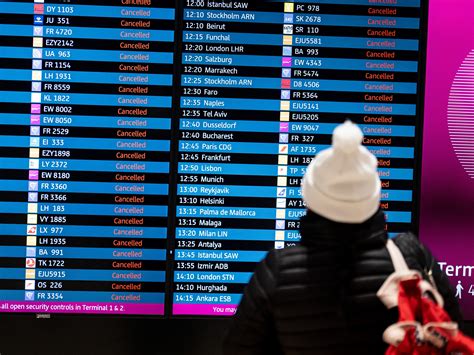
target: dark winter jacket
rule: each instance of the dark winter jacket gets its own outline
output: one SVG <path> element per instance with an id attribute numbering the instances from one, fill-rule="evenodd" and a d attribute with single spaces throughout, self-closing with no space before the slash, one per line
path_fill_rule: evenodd
<path id="1" fill-rule="evenodd" d="M 384 229 L 385 219 L 384 212 L 380 211 L 363 224 L 346 224 L 336 223 L 310 212 L 300 222 L 302 241 L 298 246 L 269 252 L 267 256 L 258 266 L 245 292 L 224 345 L 224 355 L 271 354 L 319 355 L 332 354 L 383 354 L 387 346 L 382 340 L 383 331 L 398 320 L 398 309 L 387 310 L 377 297 L 376 293 L 386 278 L 394 271 L 386 246 L 387 234 Z M 429 252 L 424 252 L 416 237 L 410 234 L 402 234 L 394 239 L 405 258 L 409 267 L 421 271 L 431 268 L 437 286 L 445 301 L 445 308 L 456 322 L 461 320 L 459 308 L 446 278 Z"/>

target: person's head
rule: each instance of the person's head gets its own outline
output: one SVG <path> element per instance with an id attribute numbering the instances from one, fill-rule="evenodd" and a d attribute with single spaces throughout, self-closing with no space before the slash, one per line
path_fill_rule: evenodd
<path id="1" fill-rule="evenodd" d="M 331 147 L 320 152 L 309 165 L 302 181 L 302 195 L 308 209 L 315 213 L 333 221 L 343 223 L 362 223 L 374 215 L 379 210 L 381 193 L 381 183 L 377 171 L 377 160 L 374 155 L 362 146 L 363 134 L 359 127 L 347 120 L 345 123 L 336 127 L 333 134 Z"/>

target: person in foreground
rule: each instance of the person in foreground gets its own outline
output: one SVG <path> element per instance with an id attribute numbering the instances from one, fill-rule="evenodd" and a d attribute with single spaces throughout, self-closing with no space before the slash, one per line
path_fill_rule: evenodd
<path id="1" fill-rule="evenodd" d="M 224 343 L 224 355 L 267 354 L 345 354 L 383 354 L 388 346 L 382 339 L 382 334 L 387 327 L 397 321 L 398 313 L 397 308 L 388 310 L 377 297 L 376 293 L 387 278 L 394 270 L 390 256 L 385 246 L 388 238 L 385 228 L 386 217 L 380 208 L 381 182 L 377 173 L 377 160 L 362 144 L 363 136 L 361 130 L 354 124 L 348 121 L 334 130 L 331 147 L 319 153 L 308 167 L 302 182 L 302 195 L 307 207 L 307 214 L 300 219 L 301 244 L 297 246 L 284 249 L 270 251 L 257 268 L 244 294 Z M 423 248 L 414 235 L 406 233 L 393 238 L 410 267 L 425 274 L 430 270 L 437 287 L 445 301 L 445 309 L 454 321 L 461 322 L 461 316 L 457 302 L 447 280 L 429 251 Z"/>

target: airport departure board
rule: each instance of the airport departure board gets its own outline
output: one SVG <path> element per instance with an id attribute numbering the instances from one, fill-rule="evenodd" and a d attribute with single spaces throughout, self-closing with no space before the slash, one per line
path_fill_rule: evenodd
<path id="1" fill-rule="evenodd" d="M 300 180 L 314 155 L 331 145 L 331 132 L 348 118 L 361 126 L 365 146 L 377 156 L 383 191 L 381 206 L 387 217 L 387 230 L 390 235 L 416 228 L 423 77 L 426 6 L 417 0 L 307 0 L 295 1 L 123 0 L 39 0 L 31 1 L 0 1 L 0 312 L 172 316 L 232 316 L 255 267 L 270 248 L 287 248 L 300 242 L 299 219 L 306 211 L 300 195 Z"/>

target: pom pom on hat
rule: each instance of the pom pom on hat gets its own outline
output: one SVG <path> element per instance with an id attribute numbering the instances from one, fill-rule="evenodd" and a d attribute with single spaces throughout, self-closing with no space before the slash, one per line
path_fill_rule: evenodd
<path id="1" fill-rule="evenodd" d="M 348 154 L 352 153 L 359 148 L 362 143 L 363 139 L 363 134 L 359 127 L 352 123 L 351 121 L 347 120 L 344 124 L 340 125 L 334 130 L 333 135 L 332 142 L 334 149 L 339 149 L 345 153 Z"/>
<path id="2" fill-rule="evenodd" d="M 320 215 L 334 221 L 344 223 L 361 223 L 370 218 L 379 209 L 380 201 L 381 183 L 377 171 L 377 158 L 361 145 L 363 141 L 363 134 L 359 127 L 348 120 L 344 124 L 338 126 L 333 132 L 332 147 L 322 151 L 311 162 L 302 181 L 302 191 L 303 199 L 306 203 L 307 208 Z"/>

